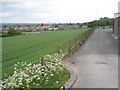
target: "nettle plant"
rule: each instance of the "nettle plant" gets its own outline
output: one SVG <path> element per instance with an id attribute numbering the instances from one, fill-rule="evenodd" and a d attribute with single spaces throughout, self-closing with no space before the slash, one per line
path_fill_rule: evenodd
<path id="1" fill-rule="evenodd" d="M 63 59 L 64 55 L 65 54 L 61 54 L 55 53 L 57 54 L 47 55 L 45 56 L 43 60 L 38 60 L 40 61 L 36 64 L 28 64 L 25 62 L 20 62 L 22 63 L 18 62 L 18 63 L 14 65 L 14 73 L 13 75 L 8 77 L 8 78 L 1 82 L 2 88 L 27 88 L 25 89 L 33 88 L 37 88 L 41 86 L 43 86 L 41 85 L 49 82 L 50 82 L 50 81 L 55 75 L 59 75 L 60 73 L 61 72 L 65 70 L 65 67 Z M 58 81 L 55 82 L 58 83 Z"/>

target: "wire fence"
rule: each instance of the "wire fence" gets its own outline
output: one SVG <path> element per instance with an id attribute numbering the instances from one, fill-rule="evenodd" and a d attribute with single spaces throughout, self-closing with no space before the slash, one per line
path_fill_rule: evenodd
<path id="1" fill-rule="evenodd" d="M 58 66 L 58 63 L 57 63 L 59 61 L 60 62 L 60 60 L 63 60 L 63 58 L 67 58 L 67 57 L 70 57 L 71 54 L 73 54 L 85 41 L 90 36 L 95 29 L 95 28 L 92 28 L 84 32 L 83 32 L 81 34 L 73 38 L 74 38 L 60 45 L 59 45 L 53 49 L 53 51 L 50 53 L 51 54 L 51 56 L 49 56 L 49 58 L 47 59 L 47 57 L 44 56 L 44 57 L 40 57 L 40 61 L 35 62 L 31 64 L 29 68 L 34 71 L 36 71 L 34 69 L 31 69 L 32 68 L 35 67 L 36 70 L 36 67 L 39 68 L 37 67 L 39 64 L 41 67 L 43 66 L 49 69 L 51 68 L 48 68 L 48 67 L 50 63 L 53 63 L 53 64 L 50 64 L 54 66 L 56 65 L 55 69 Z M 22 68 L 22 69 L 20 69 L 21 71 L 19 73 L 15 74 L 8 79 L 2 80 L 4 83 L 7 83 L 10 82 L 9 80 L 12 80 L 14 77 L 17 77 L 17 75 L 19 76 L 19 75 L 21 72 L 25 72 L 25 73 L 29 71 L 31 71 L 28 68 L 26 69 L 26 68 Z M 56 62 L 54 61 L 57 57 L 58 61 L 56 60 Z M 60 68 L 61 68 L 62 63 L 60 64 Z M 51 61 L 48 61 L 48 59 L 50 59 Z M 64 56 L 61 54 L 64 53 Z M 61 53 L 61 51 L 63 52 Z M 55 65 L 53 65 L 54 63 Z M 28 66 L 28 65 L 25 65 Z M 57 53 L 55 54 L 55 53 Z M 53 56 L 52 56 L 53 55 Z M 62 59 L 61 59 L 62 58 Z M 62 61 L 61 61 L 62 62 Z M 55 63 L 56 63 L 56 64 Z M 56 64 L 57 64 L 57 65 Z M 36 66 L 36 67 L 35 67 Z M 64 68 L 64 67 L 63 67 Z M 57 70 L 57 69 L 56 69 Z M 30 73 L 31 74 L 31 73 Z M 35 74 L 36 75 L 36 74 Z M 15 83 L 16 83 L 16 82 Z"/>
<path id="2" fill-rule="evenodd" d="M 50 54 L 59 53 L 61 53 L 61 50 L 63 54 L 64 52 L 64 58 L 70 57 L 79 47 L 83 44 L 92 33 L 95 29 L 95 28 L 96 27 L 92 28 L 84 32 L 83 32 L 77 36 L 70 40 L 62 44 L 59 44 L 57 47 L 56 46 Z M 44 57 L 41 57 L 41 60 L 44 61 Z"/>
<path id="3" fill-rule="evenodd" d="M 50 53 L 48 54 L 52 55 L 56 53 L 58 53 L 55 55 L 59 54 L 57 55 L 61 57 L 58 58 L 62 57 L 60 58 L 65 58 L 70 57 L 77 49 L 78 51 L 78 49 L 85 41 L 92 33 L 95 29 L 96 28 L 92 28 L 88 30 L 84 32 L 83 32 L 79 35 L 68 41 L 60 45 L 59 45 L 53 49 L 54 50 Z M 44 64 L 45 66 L 48 61 L 47 62 L 45 58 L 47 57 L 43 56 L 41 57 L 40 57 L 39 61 L 36 61 L 32 63 L 31 64 L 32 68 L 34 65 L 40 64 L 39 63 L 43 66 Z M 3 83 L 5 81 L 6 83 L 6 80 L 3 80 Z M 62 52 L 64 55 L 65 56 L 62 56 Z M 12 78 L 15 76 L 10 77 Z M 51 59 L 53 59 L 52 57 Z"/>

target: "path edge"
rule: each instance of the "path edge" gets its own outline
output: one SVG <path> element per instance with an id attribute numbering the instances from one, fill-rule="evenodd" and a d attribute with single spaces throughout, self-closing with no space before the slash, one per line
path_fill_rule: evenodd
<path id="1" fill-rule="evenodd" d="M 70 89 L 73 85 L 77 79 L 77 76 L 72 68 L 68 67 L 67 68 L 70 74 L 70 79 L 58 90 L 60 90 Z M 64 88 L 65 88 L 66 89 L 64 89 Z"/>

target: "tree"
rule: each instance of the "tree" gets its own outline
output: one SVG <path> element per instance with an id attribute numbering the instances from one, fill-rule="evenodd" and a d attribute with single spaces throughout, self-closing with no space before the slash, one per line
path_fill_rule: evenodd
<path id="1" fill-rule="evenodd" d="M 77 25 L 80 25 L 80 23 L 77 23 Z"/>
<path id="2" fill-rule="evenodd" d="M 7 37 L 8 35 L 6 31 L 2 31 L 1 34 L 2 37 Z"/>
<path id="3" fill-rule="evenodd" d="M 41 25 L 39 24 L 36 25 L 37 27 Z"/>
<path id="4" fill-rule="evenodd" d="M 9 36 L 13 36 L 22 34 L 22 32 L 20 31 L 15 30 L 14 28 L 10 28 L 7 33 Z"/>
<path id="5" fill-rule="evenodd" d="M 102 18 L 98 19 L 100 20 L 95 20 L 90 22 L 86 22 L 82 24 L 89 26 L 87 27 L 90 28 L 96 26 L 96 27 L 99 26 L 97 27 L 102 26 L 112 26 L 113 24 L 113 19 L 111 18 L 106 17 Z"/>
<path id="6" fill-rule="evenodd" d="M 59 25 L 55 24 L 55 28 L 59 27 L 57 26 Z"/>
<path id="7" fill-rule="evenodd" d="M 52 23 L 52 27 L 53 27 L 57 28 L 58 26 L 58 25 L 54 23 L 53 25 Z"/>
<path id="8" fill-rule="evenodd" d="M 42 24 L 41 22 L 41 26 L 44 26 L 43 22 Z"/>
<path id="9" fill-rule="evenodd" d="M 102 18 L 100 18 L 99 21 L 100 26 L 109 26 L 113 25 L 113 19 L 106 17 Z"/>
<path id="10" fill-rule="evenodd" d="M 73 25 L 70 21 L 69 25 Z"/>

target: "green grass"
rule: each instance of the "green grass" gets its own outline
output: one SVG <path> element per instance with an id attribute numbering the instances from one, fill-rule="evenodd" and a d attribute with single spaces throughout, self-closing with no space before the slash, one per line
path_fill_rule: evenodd
<path id="1" fill-rule="evenodd" d="M 63 86 L 70 77 L 69 72 L 65 70 L 65 71 L 60 73 L 59 76 L 55 76 L 52 80 L 51 78 L 51 82 L 48 84 L 44 86 L 47 88 L 59 88 Z M 60 83 L 56 83 L 56 79 L 57 81 Z M 41 86 L 40 88 L 42 88 Z"/>
<path id="2" fill-rule="evenodd" d="M 57 46 L 60 44 L 64 43 L 73 38 L 77 36 L 81 33 L 89 29 L 82 29 L 80 30 L 72 30 L 56 31 L 44 32 L 36 34 L 26 35 L 14 36 L 10 37 L 6 37 L 2 38 L 2 46 L 3 44 L 2 51 L 2 60 L 3 78 L 5 78 L 4 75 L 4 73 L 6 73 L 10 75 L 14 74 L 13 73 L 14 63 L 15 65 L 18 61 L 20 62 L 24 62 L 24 61 L 28 63 L 39 60 L 40 57 L 42 56 L 50 53 L 57 50 Z"/>
<path id="3" fill-rule="evenodd" d="M 55 76 L 51 78 L 50 82 L 46 83 L 47 84 L 44 83 L 40 86 L 35 87 L 31 86 L 31 88 L 47 88 L 45 89 L 49 88 L 47 89 L 52 88 L 54 88 L 54 90 L 59 90 L 59 88 L 61 88 L 66 82 L 70 77 L 69 71 L 65 70 L 59 74 L 55 75 L 53 75 Z M 58 83 L 55 82 L 58 81 Z M 54 72 L 54 74 L 55 74 L 55 73 Z"/>
<path id="4" fill-rule="evenodd" d="M 42 33 L 40 31 L 36 31 L 34 32 L 23 32 L 23 34 L 26 34 L 24 35 L 29 34 L 33 34 Z"/>

